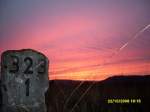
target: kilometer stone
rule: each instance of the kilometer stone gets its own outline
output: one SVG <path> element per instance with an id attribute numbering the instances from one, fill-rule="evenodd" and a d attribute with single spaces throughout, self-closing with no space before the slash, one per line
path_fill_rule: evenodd
<path id="1" fill-rule="evenodd" d="M 46 112 L 45 97 L 45 93 L 47 90 L 49 85 L 48 80 L 48 59 L 43 54 L 33 50 L 29 49 L 25 49 L 23 50 L 9 50 L 3 53 L 1 59 L 1 79 L 2 85 L 1 90 L 2 88 L 2 93 L 3 99 L 2 97 L 3 108 L 3 112 Z"/>

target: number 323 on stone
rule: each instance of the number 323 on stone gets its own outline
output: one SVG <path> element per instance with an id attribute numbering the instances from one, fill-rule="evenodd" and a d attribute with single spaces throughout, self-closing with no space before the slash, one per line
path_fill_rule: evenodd
<path id="1" fill-rule="evenodd" d="M 44 95 L 49 86 L 48 81 L 48 59 L 42 54 L 36 51 L 30 49 L 27 49 L 23 50 L 18 50 L 20 51 L 15 50 L 11 50 L 7 51 L 2 54 L 1 62 L 1 79 L 2 83 L 3 103 L 4 107 L 3 111 L 6 112 L 16 111 L 22 109 L 25 111 L 26 108 L 29 112 L 44 112 L 46 111 L 45 104 L 45 97 Z"/>

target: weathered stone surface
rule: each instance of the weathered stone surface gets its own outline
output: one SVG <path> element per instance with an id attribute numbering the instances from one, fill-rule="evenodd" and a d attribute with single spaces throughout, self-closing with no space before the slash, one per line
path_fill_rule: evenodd
<path id="1" fill-rule="evenodd" d="M 48 80 L 48 59 L 42 54 L 36 51 L 29 49 L 26 49 L 22 50 L 10 50 L 3 53 L 1 59 L 1 76 L 2 88 L 3 101 L 2 99 L 3 107 L 3 112 L 46 112 L 45 99 L 45 93 L 47 90 L 49 85 Z"/>

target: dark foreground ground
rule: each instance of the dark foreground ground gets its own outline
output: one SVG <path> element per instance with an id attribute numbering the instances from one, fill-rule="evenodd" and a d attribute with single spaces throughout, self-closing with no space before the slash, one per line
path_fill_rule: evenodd
<path id="1" fill-rule="evenodd" d="M 46 99 L 48 107 L 49 112 L 150 112 L 150 76 L 115 76 L 117 77 L 112 77 L 107 79 L 103 81 L 97 82 L 91 87 L 92 83 L 94 82 L 86 82 L 78 88 L 70 98 L 69 97 L 74 88 L 76 88 L 80 83 L 81 82 L 75 81 L 60 81 L 58 80 L 50 81 L 50 86 L 47 95 Z M 112 103 L 108 104 L 108 99 L 130 99 L 130 103 Z M 90 87 L 92 88 L 85 94 L 84 95 L 85 91 Z M 137 99 L 135 103 L 131 103 L 131 99 L 132 101 L 133 99 Z M 141 103 L 138 101 L 141 100 Z M 82 98 L 81 100 L 81 96 L 83 96 Z"/>
<path id="2" fill-rule="evenodd" d="M 92 82 L 87 81 L 80 86 L 80 88 L 78 85 L 82 82 L 78 81 L 58 80 L 54 80 L 49 82 L 49 88 L 47 93 L 46 94 L 46 102 L 48 110 L 48 112 L 150 112 L 150 75 L 148 76 L 119 76 L 111 77 L 103 81 L 95 82 L 90 81 Z M 131 101 L 128 103 L 119 103 L 116 101 L 121 99 L 125 99 Z M 78 90 L 77 88 L 71 95 L 72 91 L 78 86 Z M 114 103 L 111 102 L 113 99 Z M 108 102 L 109 99 L 109 104 Z"/>

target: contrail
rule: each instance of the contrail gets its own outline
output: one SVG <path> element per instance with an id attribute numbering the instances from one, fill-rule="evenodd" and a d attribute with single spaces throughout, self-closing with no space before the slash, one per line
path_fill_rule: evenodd
<path id="1" fill-rule="evenodd" d="M 150 24 L 149 24 L 146 26 L 134 35 L 129 41 L 122 45 L 119 49 L 112 57 L 119 53 L 121 51 L 128 46 L 130 42 L 131 42 L 137 38 L 139 36 L 146 30 L 150 28 Z M 95 83 L 92 83 L 86 90 L 76 103 L 74 105 L 70 112 L 72 112 L 77 105 L 79 104 L 82 99 L 91 88 Z M 70 99 L 72 95 L 72 93 L 76 92 L 74 90 L 68 98 Z M 82 81 L 79 85 L 81 86 L 85 81 Z M 76 90 L 80 87 L 78 86 L 74 89 Z M 68 102 L 68 101 L 67 100 L 67 102 Z"/>
<path id="2" fill-rule="evenodd" d="M 150 28 L 150 24 L 148 25 L 142 29 L 137 33 L 135 34 L 133 38 L 132 38 L 121 47 L 120 46 L 119 51 L 123 50 L 124 48 L 128 46 L 129 42 L 130 43 L 143 33 L 143 32 L 149 28 Z"/>

